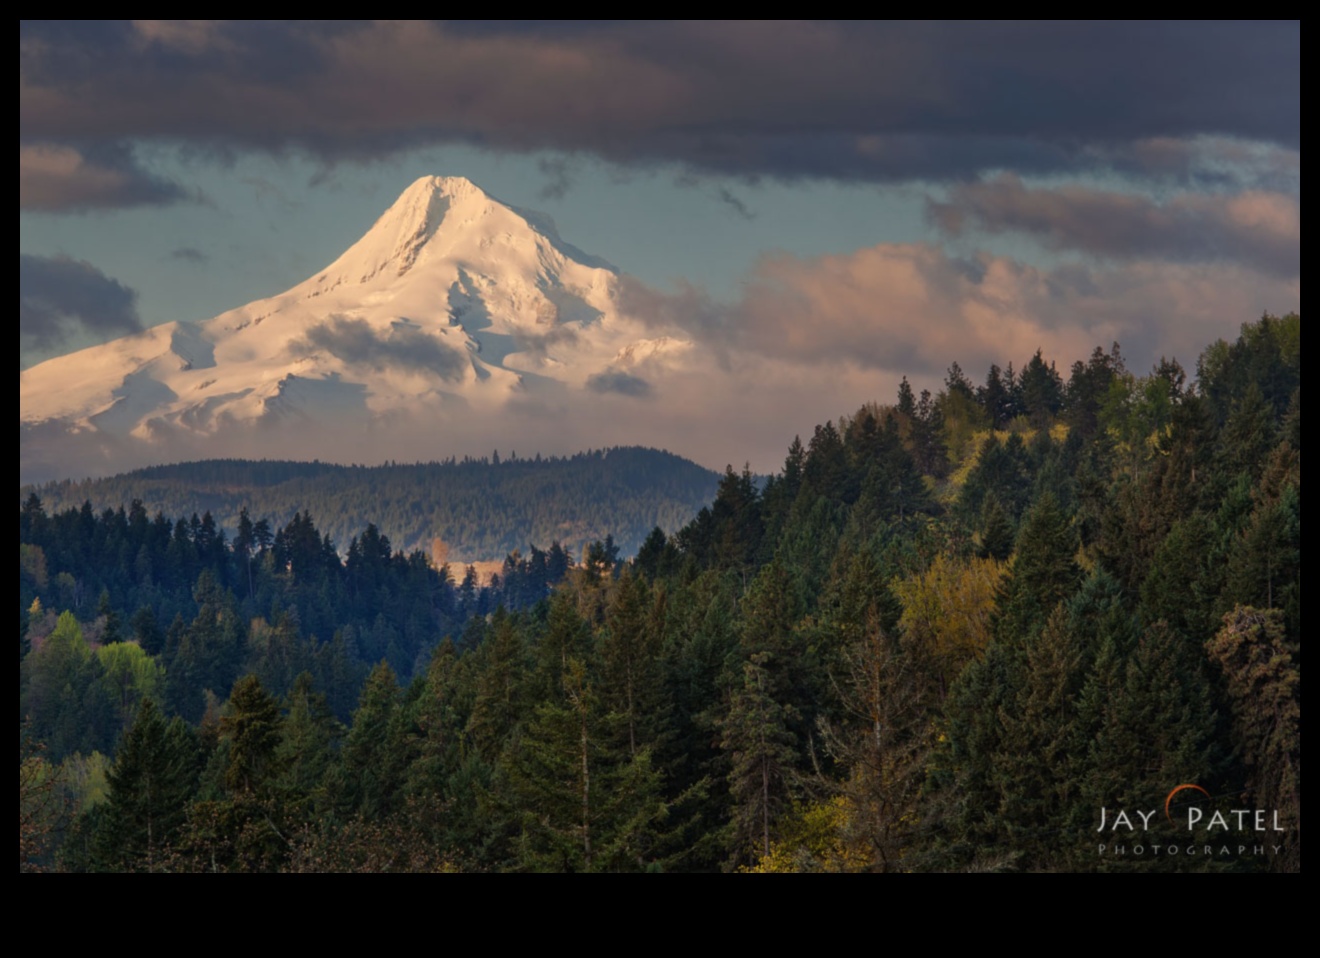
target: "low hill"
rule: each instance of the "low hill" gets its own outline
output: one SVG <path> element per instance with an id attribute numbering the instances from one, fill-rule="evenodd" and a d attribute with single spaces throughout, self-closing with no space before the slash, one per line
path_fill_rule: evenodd
<path id="1" fill-rule="evenodd" d="M 20 503 L 35 491 L 49 513 L 90 502 L 96 512 L 124 507 L 140 499 L 149 513 L 177 517 L 210 511 L 220 525 L 232 531 L 245 507 L 254 521 L 264 518 L 279 526 L 299 512 L 310 514 L 341 550 L 371 522 L 400 550 L 432 549 L 434 539 L 444 540 L 450 563 L 502 559 L 507 553 L 557 541 L 577 555 L 585 543 L 612 535 L 622 555 L 634 554 L 653 527 L 675 532 L 713 499 L 720 476 L 679 456 L 651 449 L 632 447 L 588 452 L 565 458 L 501 459 L 364 467 L 311 462 L 216 460 L 147 468 L 109 478 L 59 482 L 20 488 Z"/>

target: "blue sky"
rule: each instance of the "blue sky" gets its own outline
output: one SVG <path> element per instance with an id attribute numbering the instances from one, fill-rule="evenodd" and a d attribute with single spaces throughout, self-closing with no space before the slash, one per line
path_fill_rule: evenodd
<path id="1" fill-rule="evenodd" d="M 901 374 L 935 389 L 953 360 L 979 380 L 989 362 L 1022 364 L 1038 347 L 1065 366 L 1117 338 L 1138 371 L 1170 352 L 1191 368 L 1201 347 L 1263 313 L 1300 310 L 1300 21 L 1181 22 L 713 21 L 20 21 L 20 366 L 171 319 L 200 319 L 287 288 L 334 259 L 419 175 L 466 175 L 502 201 L 551 213 L 567 241 L 609 260 L 640 283 L 639 303 L 687 323 L 694 337 L 764 359 L 781 381 L 819 382 L 808 403 L 813 420 L 845 413 L 858 398 L 888 400 Z"/>

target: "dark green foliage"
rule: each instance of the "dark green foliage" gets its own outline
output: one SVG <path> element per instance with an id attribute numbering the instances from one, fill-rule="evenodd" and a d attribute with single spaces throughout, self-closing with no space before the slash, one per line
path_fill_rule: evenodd
<path id="1" fill-rule="evenodd" d="M 1295 486 L 1287 484 L 1273 501 L 1265 498 L 1253 511 L 1245 527 L 1232 544 L 1229 557 L 1226 586 L 1222 601 L 1225 606 L 1249 605 L 1267 609 L 1280 609 L 1286 606 L 1291 592 L 1300 591 L 1300 490 Z"/>
<path id="2" fill-rule="evenodd" d="M 1190 641 L 1161 623 L 1147 629 L 1129 656 L 1118 687 L 1111 689 L 1095 734 L 1082 756 L 1086 772 L 1075 777 L 1083 784 L 1072 819 L 1079 828 L 1092 819 L 1097 808 L 1154 808 L 1175 784 L 1196 783 L 1219 792 L 1226 761 L 1219 720 L 1213 708 L 1213 693 L 1200 643 Z M 1148 861 L 1131 870 L 1189 870 L 1187 865 L 1166 860 L 1153 866 Z"/>
<path id="3" fill-rule="evenodd" d="M 337 798 L 339 807 L 349 814 L 360 814 L 372 819 L 385 817 L 402 807 L 405 780 L 410 759 L 409 720 L 402 706 L 395 673 L 383 662 L 373 670 L 362 690 L 360 701 L 344 744 L 342 756 L 342 775 Z"/>
<path id="4" fill-rule="evenodd" d="M 30 720 L 30 735 L 47 746 L 49 759 L 57 762 L 74 753 L 110 752 L 117 729 L 115 709 L 102 681 L 104 672 L 98 659 L 86 642 L 81 628 L 72 613 L 63 613 L 53 631 L 23 662 L 20 696 L 20 719 Z"/>
<path id="5" fill-rule="evenodd" d="M 479 753 L 488 761 L 494 762 L 507 738 L 518 726 L 524 715 L 528 666 L 523 640 L 517 625 L 510 616 L 501 612 L 496 614 L 488 635 L 477 652 L 477 668 L 476 693 L 467 732 Z"/>
<path id="6" fill-rule="evenodd" d="M 650 591 L 643 581 L 625 573 L 607 610 L 604 628 L 598 635 L 596 650 L 600 674 L 599 687 L 602 704 L 616 720 L 621 743 L 626 741 L 628 757 L 635 757 L 644 747 L 653 750 L 659 745 L 667 724 L 666 706 L 660 666 L 660 655 L 663 636 L 663 604 L 657 608 Z"/>
<path id="7" fill-rule="evenodd" d="M 1027 505 L 1032 485 L 1032 469 L 1028 452 L 1020 436 L 1014 434 L 1003 444 L 993 434 L 986 439 L 980 450 L 976 466 L 972 470 L 960 495 L 959 506 L 964 515 L 971 520 L 980 515 L 988 499 L 994 498 L 1012 522 L 1021 516 Z"/>
<path id="8" fill-rule="evenodd" d="M 232 794 L 250 796 L 265 792 L 268 781 L 279 772 L 276 759 L 282 736 L 281 729 L 282 720 L 278 701 L 265 690 L 256 676 L 248 675 L 236 682 L 229 700 L 229 711 L 222 720 L 221 729 L 229 744 L 228 763 L 225 773 L 225 785 Z"/>
<path id="9" fill-rule="evenodd" d="M 978 390 L 977 398 L 988 416 L 993 429 L 1004 429 L 1018 413 L 1017 385 L 1010 365 L 1007 378 L 998 365 L 991 365 L 985 386 Z"/>
<path id="10" fill-rule="evenodd" d="M 979 554 L 984 558 L 992 558 L 1002 562 L 1007 560 L 1011 555 L 1015 544 L 1015 532 L 1012 522 L 1000 504 L 997 496 L 991 495 L 986 497 L 982 510 Z"/>
<path id="11" fill-rule="evenodd" d="M 1300 435 L 1300 386 L 1294 393 L 1284 425 L 1284 437 L 1299 453 L 1301 448 Z"/>
<path id="12" fill-rule="evenodd" d="M 1025 515 L 1016 543 L 1016 556 L 1005 584 L 995 631 L 998 641 L 1011 644 L 1025 643 L 1040 630 L 1056 605 L 1070 597 L 1081 579 L 1075 560 L 1078 545 L 1076 533 L 1052 496 L 1047 494 Z"/>
<path id="13" fill-rule="evenodd" d="M 1247 395 L 1252 386 L 1275 416 L 1281 417 L 1287 409 L 1293 394 L 1300 386 L 1300 315 L 1294 313 L 1283 317 L 1265 315 L 1257 322 L 1244 324 L 1239 339 L 1231 345 L 1221 340 L 1203 352 L 1198 364 L 1198 387 L 1209 401 L 1219 423 L 1224 423 L 1230 416 L 1233 405 Z"/>
<path id="14" fill-rule="evenodd" d="M 581 661 L 569 660 L 558 702 L 540 705 L 502 764 L 507 778 L 507 799 L 519 830 L 515 845 L 519 866 L 532 871 L 582 872 L 643 870 L 657 858 L 660 829 L 669 812 L 661 797 L 661 779 L 651 765 L 650 751 L 644 748 L 631 756 L 611 746 L 615 717 L 605 712 Z"/>
<path id="15" fill-rule="evenodd" d="M 161 654 L 164 649 L 165 638 L 159 627 L 154 613 L 149 606 L 143 606 L 133 616 L 130 625 L 133 640 L 137 642 L 148 655 L 156 656 Z"/>
<path id="16" fill-rule="evenodd" d="M 733 807 L 732 832 L 733 863 L 737 864 L 757 855 L 768 855 L 775 824 L 788 803 L 790 777 L 796 761 L 796 740 L 789 727 L 799 716 L 792 707 L 777 701 L 772 689 L 773 681 L 766 668 L 774 662 L 770 652 L 757 652 L 744 663 L 741 684 L 735 689 L 728 714 L 721 724 L 721 746 L 730 759 L 729 792 Z"/>
<path id="17" fill-rule="evenodd" d="M 343 728 L 331 712 L 325 696 L 315 691 L 312 674 L 304 672 L 295 679 L 285 701 L 285 712 L 280 728 L 281 736 L 271 764 L 274 774 L 269 786 L 279 796 L 280 802 L 302 817 L 328 809 L 327 776 L 334 760 L 336 747 L 343 735 Z"/>
<path id="18" fill-rule="evenodd" d="M 1052 364 L 1045 364 L 1042 353 L 1039 349 L 1022 370 L 1019 380 L 1022 408 L 1035 428 L 1045 428 L 1062 409 L 1064 398 L 1064 389 L 1062 379 Z"/>
<path id="19" fill-rule="evenodd" d="M 1100 428 L 1101 412 L 1116 376 L 1122 376 L 1126 371 L 1117 343 L 1108 355 L 1099 346 L 1095 349 L 1089 361 L 1084 364 L 1080 361 L 1074 363 L 1067 388 L 1064 418 L 1071 430 L 1088 439 L 1094 436 Z"/>
<path id="20" fill-rule="evenodd" d="M 1227 422 L 1222 433 L 1219 451 L 1223 469 L 1230 475 L 1248 473 L 1253 479 L 1258 475 L 1267 453 L 1277 442 L 1274 410 L 1268 405 L 1259 387 L 1253 381 L 1242 396 L 1231 404 Z"/>
<path id="21" fill-rule="evenodd" d="M 1196 512 L 1175 526 L 1156 551 L 1150 572 L 1141 588 L 1143 619 L 1150 623 L 1162 621 L 1191 641 L 1205 641 L 1214 630 L 1216 600 L 1221 590 L 1224 576 L 1223 555 L 1220 545 L 1221 539 L 1211 518 Z"/>
<path id="22" fill-rule="evenodd" d="M 634 564 L 636 571 L 650 581 L 670 577 L 678 572 L 681 556 L 676 543 L 657 526 L 650 534 L 640 548 Z"/>

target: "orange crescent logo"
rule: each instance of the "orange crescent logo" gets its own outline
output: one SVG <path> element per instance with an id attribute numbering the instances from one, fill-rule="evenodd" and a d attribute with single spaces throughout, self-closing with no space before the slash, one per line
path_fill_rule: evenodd
<path id="1" fill-rule="evenodd" d="M 1187 790 L 1195 790 L 1201 792 L 1207 799 L 1211 798 L 1207 790 L 1200 786 L 1195 784 L 1183 784 L 1171 791 L 1166 800 L 1165 807 L 1166 817 L 1172 826 L 1175 824 L 1171 816 L 1171 805 L 1174 798 L 1180 793 Z"/>

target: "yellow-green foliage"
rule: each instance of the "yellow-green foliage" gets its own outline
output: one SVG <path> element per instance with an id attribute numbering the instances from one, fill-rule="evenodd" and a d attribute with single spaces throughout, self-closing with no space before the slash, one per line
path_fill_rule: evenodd
<path id="1" fill-rule="evenodd" d="M 142 700 L 148 698 L 159 701 L 164 689 L 164 669 L 135 642 L 121 642 L 101 647 L 96 652 L 104 672 L 103 680 L 109 698 L 117 707 L 121 721 L 126 729 L 130 725 Z"/>
<path id="2" fill-rule="evenodd" d="M 952 457 L 954 468 L 947 480 L 937 492 L 942 505 L 949 506 L 956 500 L 960 491 L 966 484 L 971 473 L 979 463 L 981 450 L 986 440 L 993 435 L 1001 444 L 1007 442 L 1010 436 L 1017 433 L 1027 445 L 1034 439 L 1038 430 L 1022 427 L 1025 420 L 1020 417 L 1011 428 L 1006 430 L 992 430 L 984 429 L 974 432 L 963 446 L 963 456 Z M 1049 435 L 1055 443 L 1061 444 L 1067 440 L 1070 427 L 1058 421 L 1049 428 Z"/>
<path id="3" fill-rule="evenodd" d="M 745 873 L 853 872 L 868 868 L 870 860 L 863 847 L 849 838 L 856 831 L 852 826 L 854 811 L 846 796 L 837 796 L 826 801 L 807 804 L 795 803 L 793 810 L 781 826 L 781 838 L 771 843 L 770 854 L 761 858 L 756 865 L 739 869 Z"/>
<path id="4" fill-rule="evenodd" d="M 77 754 L 67 757 L 61 764 L 59 775 L 61 781 L 73 801 L 75 811 L 80 813 L 102 803 L 108 799 L 108 781 L 107 774 L 111 766 L 110 762 L 102 753 L 94 751 L 88 756 Z"/>
<path id="5" fill-rule="evenodd" d="M 925 572 L 898 582 L 894 589 L 905 608 L 900 623 L 907 641 L 929 658 L 947 679 L 954 678 L 970 658 L 979 657 L 991 640 L 991 619 L 995 606 L 997 591 L 1007 566 L 991 559 L 960 560 L 940 554 Z"/>

